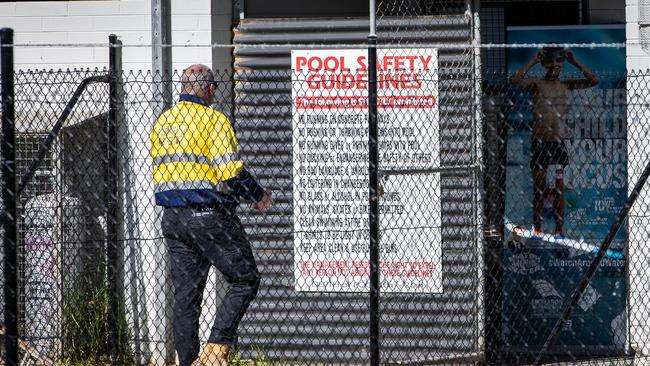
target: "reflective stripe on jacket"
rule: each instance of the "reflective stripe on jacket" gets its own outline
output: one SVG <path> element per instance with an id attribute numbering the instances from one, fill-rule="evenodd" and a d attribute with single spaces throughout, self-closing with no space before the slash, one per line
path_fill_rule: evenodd
<path id="1" fill-rule="evenodd" d="M 181 101 L 162 114 L 155 123 L 151 136 L 151 156 L 153 160 L 153 175 L 157 204 L 167 206 L 209 205 L 218 203 L 222 198 L 223 182 L 234 177 L 242 171 L 244 166 L 238 155 L 239 148 L 231 123 L 225 115 L 211 108 L 193 101 L 196 97 L 181 95 Z"/>

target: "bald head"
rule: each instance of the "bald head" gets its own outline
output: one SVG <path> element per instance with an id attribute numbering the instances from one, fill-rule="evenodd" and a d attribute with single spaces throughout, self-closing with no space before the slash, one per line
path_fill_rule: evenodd
<path id="1" fill-rule="evenodd" d="M 181 92 L 185 94 L 191 94 L 200 97 L 208 103 L 212 102 L 214 90 L 214 76 L 211 70 L 208 66 L 201 64 L 194 64 L 185 69 L 181 77 Z"/>

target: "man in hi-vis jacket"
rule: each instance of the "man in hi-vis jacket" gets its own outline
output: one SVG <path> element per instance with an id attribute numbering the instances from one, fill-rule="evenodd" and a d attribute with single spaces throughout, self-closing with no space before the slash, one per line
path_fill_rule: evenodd
<path id="1" fill-rule="evenodd" d="M 206 65 L 192 65 L 183 72 L 181 79 L 182 88 L 178 103 L 161 115 L 155 124 L 151 136 L 151 152 L 156 204 L 164 207 L 162 227 L 171 259 L 171 275 L 174 287 L 174 329 L 175 345 L 181 366 L 187 366 L 196 361 L 203 366 L 227 365 L 232 346 L 236 343 L 237 328 L 250 303 L 256 295 L 261 280 L 246 233 L 235 211 L 240 200 L 252 201 L 254 209 L 263 210 L 273 205 L 270 194 L 261 187 L 246 169 L 238 154 L 238 144 L 232 125 L 226 116 L 210 107 L 216 87 L 212 71 Z M 209 269 L 213 265 L 220 271 L 230 286 L 217 311 L 209 339 L 200 356 L 198 338 L 200 307 Z"/>

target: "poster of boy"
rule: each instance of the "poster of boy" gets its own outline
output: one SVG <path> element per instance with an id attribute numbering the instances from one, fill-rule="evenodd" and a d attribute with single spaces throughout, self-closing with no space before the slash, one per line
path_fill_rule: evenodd
<path id="1" fill-rule="evenodd" d="M 508 44 L 546 44 L 537 48 L 512 47 L 508 50 L 509 98 L 511 105 L 507 120 L 506 215 L 507 241 L 517 236 L 517 243 L 508 247 L 504 255 L 503 305 L 503 342 L 507 349 L 532 351 L 543 344 L 590 263 L 625 201 L 627 193 L 627 152 L 625 66 L 625 49 L 613 47 L 573 47 L 569 45 L 601 43 L 625 43 L 625 28 L 620 26 L 568 26 L 564 27 L 514 27 L 508 29 Z M 625 338 L 625 252 L 627 231 L 622 228 L 576 311 L 559 337 L 555 353 L 618 353 L 623 346 Z M 523 330 L 520 324 L 528 324 Z"/>

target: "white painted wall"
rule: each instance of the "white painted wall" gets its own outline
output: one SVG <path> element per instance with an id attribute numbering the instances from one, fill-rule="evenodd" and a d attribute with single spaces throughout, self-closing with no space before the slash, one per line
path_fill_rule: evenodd
<path id="1" fill-rule="evenodd" d="M 10 27 L 15 30 L 15 44 L 108 44 L 108 34 L 114 33 L 119 36 L 124 45 L 124 70 L 150 69 L 151 61 L 151 48 L 142 46 L 151 45 L 151 0 L 95 0 L 89 1 L 4 2 L 0 2 L 0 27 Z M 108 47 L 56 47 L 50 46 L 36 48 L 28 47 L 18 47 L 15 51 L 16 69 L 52 69 L 108 67 Z M 211 2 L 200 0 L 172 0 L 172 36 L 174 44 L 185 45 L 208 45 L 212 43 L 212 25 Z M 173 56 L 174 68 L 181 69 L 189 64 L 198 62 L 210 65 L 212 61 L 211 47 L 174 48 Z"/>
<path id="2" fill-rule="evenodd" d="M 626 9 L 627 67 L 629 75 L 628 80 L 628 156 L 628 176 L 629 192 L 633 188 L 646 164 L 650 159 L 650 144 L 647 139 L 650 134 L 650 70 L 650 54 L 645 52 L 639 44 L 639 17 L 640 11 L 639 0 L 626 0 Z M 650 247 L 647 242 L 650 237 L 650 218 L 648 214 L 650 210 L 650 187 L 646 186 L 630 213 L 628 222 L 629 228 L 629 240 L 630 308 L 630 325 L 632 346 L 644 355 L 650 355 Z"/>

